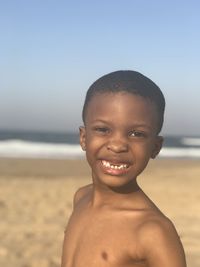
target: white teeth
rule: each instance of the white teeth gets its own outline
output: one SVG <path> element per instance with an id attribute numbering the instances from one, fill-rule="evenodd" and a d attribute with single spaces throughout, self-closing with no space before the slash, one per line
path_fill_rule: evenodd
<path id="1" fill-rule="evenodd" d="M 128 168 L 128 165 L 127 164 L 115 165 L 110 163 L 110 162 L 103 160 L 102 159 L 102 164 L 106 167 L 113 169 L 119 169 L 117 170 L 124 169 Z"/>

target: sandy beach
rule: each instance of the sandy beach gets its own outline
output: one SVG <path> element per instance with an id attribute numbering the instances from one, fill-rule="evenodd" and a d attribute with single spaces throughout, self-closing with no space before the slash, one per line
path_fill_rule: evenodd
<path id="1" fill-rule="evenodd" d="M 76 190 L 83 185 L 90 183 L 90 172 L 85 160 L 54 160 L 8 159 L 0 159 L 0 252 L 0 266 L 9 267 L 56 267 L 60 266 L 60 261 L 63 236 L 64 230 L 71 212 L 73 195 Z M 147 169 L 138 179 L 139 184 L 158 206 L 174 223 L 180 236 L 184 246 L 189 267 L 200 267 L 200 189 L 200 160 L 190 160 L 158 159 L 151 162 Z"/>

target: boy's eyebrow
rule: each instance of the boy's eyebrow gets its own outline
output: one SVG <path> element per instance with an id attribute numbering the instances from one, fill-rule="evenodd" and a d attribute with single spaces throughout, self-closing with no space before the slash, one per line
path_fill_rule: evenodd
<path id="1" fill-rule="evenodd" d="M 130 126 L 130 128 L 135 128 L 136 127 L 141 128 L 139 127 L 143 128 L 146 128 L 150 130 L 153 128 L 149 125 L 142 123 L 135 123 L 135 124 Z"/>

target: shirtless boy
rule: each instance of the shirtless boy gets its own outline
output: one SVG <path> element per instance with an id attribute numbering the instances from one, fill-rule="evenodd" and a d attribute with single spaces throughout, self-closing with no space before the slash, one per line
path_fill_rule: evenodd
<path id="1" fill-rule="evenodd" d="M 140 188 L 137 182 L 137 177 L 146 167 L 150 159 L 154 159 L 158 154 L 162 146 L 163 139 L 159 134 L 162 128 L 165 103 L 164 97 L 158 86 L 149 79 L 138 72 L 130 71 L 116 71 L 102 77 L 92 84 L 87 93 L 83 109 L 83 118 L 84 126 L 80 128 L 80 143 L 82 148 L 86 153 L 87 160 L 91 168 L 92 178 L 92 183 L 78 190 L 74 197 L 74 209 L 65 232 L 62 260 L 62 267 L 185 267 L 186 265 L 183 247 L 173 224 L 155 205 Z"/>

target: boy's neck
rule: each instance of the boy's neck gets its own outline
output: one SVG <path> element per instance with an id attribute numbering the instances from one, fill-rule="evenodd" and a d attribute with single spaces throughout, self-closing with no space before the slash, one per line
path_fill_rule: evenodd
<path id="1" fill-rule="evenodd" d="M 134 184 L 133 184 L 118 188 L 109 187 L 99 184 L 95 182 L 93 184 L 93 188 L 92 199 L 91 203 L 93 207 L 101 207 L 105 206 L 116 207 L 120 208 L 120 205 L 124 206 L 125 203 L 129 202 L 133 204 L 134 205 L 135 200 L 138 200 L 139 194 L 140 196 L 142 191 L 136 182 L 136 180 Z"/>

